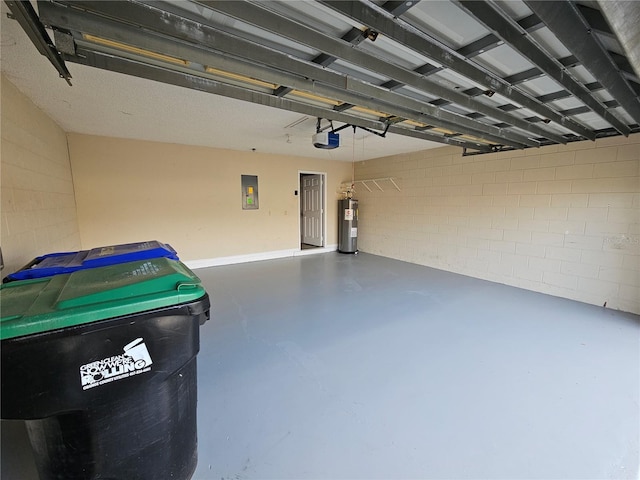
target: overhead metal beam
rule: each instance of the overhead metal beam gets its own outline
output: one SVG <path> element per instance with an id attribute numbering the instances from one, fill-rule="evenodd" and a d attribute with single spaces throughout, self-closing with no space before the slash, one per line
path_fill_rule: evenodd
<path id="1" fill-rule="evenodd" d="M 391 14 L 395 16 L 400 16 L 407 12 L 411 8 L 415 6 L 420 0 L 389 0 L 382 5 L 382 8 L 387 11 Z"/>
<path id="2" fill-rule="evenodd" d="M 522 149 L 529 144 L 524 142 L 525 137 L 506 132 L 499 128 L 477 122 L 458 114 L 439 110 L 435 107 L 336 72 L 324 69 L 320 66 L 294 59 L 289 56 L 196 23 L 143 5 L 133 4 L 120 5 L 118 12 L 127 18 L 138 17 L 143 8 L 145 13 L 141 17 L 145 23 L 138 25 L 157 31 L 159 35 L 88 12 L 51 3 L 41 5 L 41 16 L 47 23 L 61 25 L 70 30 L 88 33 L 116 41 L 126 42 L 148 51 L 159 52 L 178 58 L 184 58 L 196 63 L 240 74 L 331 98 L 340 99 L 349 103 L 394 114 L 423 123 L 433 123 L 455 131 L 460 131 L 494 143 L 503 143 Z M 181 35 L 187 39 L 195 27 L 198 32 L 198 46 L 172 40 L 168 36 Z M 285 67 L 288 71 L 262 66 L 264 61 Z M 109 6 L 111 2 L 96 2 L 95 7 Z M 244 54 L 247 61 L 236 58 L 240 54 Z M 97 44 L 92 49 L 100 49 Z"/>
<path id="3" fill-rule="evenodd" d="M 414 100 L 344 76 L 344 86 L 339 87 L 326 85 L 301 76 L 295 77 L 289 74 L 275 70 L 268 72 L 262 68 L 258 67 L 252 62 L 247 62 L 239 59 L 225 58 L 218 55 L 209 60 L 210 65 L 228 70 L 251 77 L 256 76 L 275 83 L 284 83 L 295 86 L 289 88 L 293 91 L 304 91 L 327 98 L 341 99 L 347 102 L 351 107 L 356 106 L 392 113 L 394 117 L 400 117 L 422 123 L 430 122 L 451 130 L 464 132 L 493 143 L 501 144 L 505 141 L 500 127 L 492 125 L 483 125 L 482 131 L 468 119 L 463 116 L 450 112 L 443 111 L 437 112 L 435 107 L 430 115 L 415 109 L 422 104 Z M 508 141 L 505 143 L 517 148 L 525 148 L 524 144 L 513 141 Z M 346 111 L 345 104 L 333 107 L 334 111 Z"/>
<path id="4" fill-rule="evenodd" d="M 492 34 L 489 34 L 481 38 L 461 47 L 460 46 L 455 52 L 469 59 L 486 52 L 504 43 L 498 37 Z"/>
<path id="5" fill-rule="evenodd" d="M 441 70 L 443 69 L 441 67 L 437 67 L 428 63 L 413 70 L 414 72 L 419 74 L 423 76 L 426 76 Z M 404 83 L 397 81 L 393 80 L 389 80 L 381 85 L 383 87 L 388 89 L 393 90 L 397 89 L 405 85 Z"/>
<path id="6" fill-rule="evenodd" d="M 498 46 L 504 42 L 494 34 L 489 34 L 469 44 L 459 48 L 455 51 L 459 54 L 465 57 L 470 58 L 486 52 Z M 533 14 L 518 21 L 518 24 L 524 29 L 529 32 L 535 31 L 543 26 L 542 22 Z"/>
<path id="7" fill-rule="evenodd" d="M 590 112 L 590 108 L 589 110 L 586 106 L 579 106 L 581 107 L 577 107 L 570 109 L 564 110 L 563 113 L 567 115 L 577 115 Z M 618 106 L 619 106 L 618 102 L 614 100 L 609 101 L 605 102 L 605 105 L 610 108 L 614 108 Z"/>
<path id="8" fill-rule="evenodd" d="M 629 59 L 625 56 L 611 51 L 607 51 L 607 53 L 611 58 L 614 62 L 617 67 L 625 77 L 631 80 L 636 82 L 640 81 L 640 77 L 634 71 Z M 639 36 L 640 39 L 640 33 Z"/>
<path id="9" fill-rule="evenodd" d="M 280 97 L 226 84 L 210 79 L 188 73 L 169 70 L 165 68 L 103 53 L 79 49 L 77 56 L 65 55 L 65 60 L 72 62 L 160 82 L 192 89 L 262 105 L 286 110 L 306 115 L 350 124 L 355 126 L 379 130 L 383 130 L 388 126 L 383 122 L 365 119 L 352 115 L 346 114 Z M 390 126 L 388 131 L 392 133 L 455 146 L 486 152 L 492 151 L 492 147 L 487 145 L 445 137 L 427 132 L 419 132 L 395 126 Z"/>
<path id="10" fill-rule="evenodd" d="M 627 58 L 614 52 L 608 51 L 608 53 L 621 71 L 630 82 L 630 88 L 634 91 L 636 95 L 640 95 L 640 86 L 637 82 L 638 78 L 633 72 Z M 537 67 L 503 78 L 510 83 L 522 83 L 535 78 L 544 74 Z M 571 55 L 558 60 L 564 67 L 572 67 L 581 64 L 575 56 Z M 562 90 L 557 92 L 553 92 L 549 98 L 556 99 L 570 97 L 571 93 L 565 90 Z M 591 92 L 605 88 L 598 82 L 593 82 L 584 86 Z M 543 103 L 547 103 L 547 95 L 535 97 Z M 505 110 L 506 105 L 497 108 Z M 608 106 L 607 102 L 603 102 L 605 106 Z M 518 109 L 514 105 L 512 109 Z"/>
<path id="11" fill-rule="evenodd" d="M 346 102 L 339 105 L 337 105 L 334 107 L 332 108 L 336 111 L 341 112 L 348 110 L 353 107 L 356 105 L 354 105 Z"/>
<path id="12" fill-rule="evenodd" d="M 622 134 L 628 136 L 631 129 L 607 110 L 605 106 L 592 96 L 585 87 L 572 78 L 558 62 L 550 57 L 529 38 L 525 31 L 519 26 L 505 13 L 494 4 L 485 1 L 473 0 L 457 0 L 457 4 L 464 10 L 472 15 L 503 40 L 514 48 L 579 99 Z"/>
<path id="13" fill-rule="evenodd" d="M 341 37 L 344 41 L 351 43 L 352 45 L 356 45 L 362 42 L 366 37 L 362 31 L 354 27 Z M 312 60 L 312 62 L 322 66 L 327 66 L 334 62 L 337 58 L 323 53 Z M 291 92 L 291 87 L 280 87 L 273 93 L 279 96 L 283 96 Z"/>
<path id="14" fill-rule="evenodd" d="M 640 25 L 640 5 L 636 2 L 631 1 L 627 2 L 615 2 L 602 0 L 598 0 L 598 4 L 602 10 L 608 22 L 616 32 L 619 40 L 638 78 L 640 78 L 640 50 L 637 46 L 640 45 L 640 30 L 637 25 Z"/>
<path id="15" fill-rule="evenodd" d="M 505 77 L 504 80 L 512 84 L 520 84 L 544 75 L 544 73 L 538 67 L 534 67 L 527 70 Z M 558 59 L 558 61 L 565 67 L 570 68 L 579 65 L 578 59 L 572 55 Z M 563 90 L 565 93 L 565 97 L 572 95 L 568 92 Z M 546 102 L 541 101 L 541 97 L 534 97 L 542 103 Z M 609 52 L 613 59 L 613 52 Z M 504 109 L 504 106 L 498 108 Z M 589 90 L 593 92 L 593 89 Z"/>
<path id="16" fill-rule="evenodd" d="M 496 143 L 503 143 L 519 148 L 526 146 L 539 146 L 539 142 L 529 139 L 522 135 L 469 119 L 464 116 L 440 110 L 432 105 L 372 85 L 304 61 L 217 30 L 198 22 L 159 10 L 153 6 L 136 3 L 93 2 L 73 1 L 72 6 L 86 6 L 102 16 L 95 19 L 91 13 L 50 3 L 42 4 L 41 13 L 50 23 L 60 23 L 73 30 L 90 29 L 97 34 L 143 47 L 150 50 L 164 52 L 181 58 L 196 54 L 191 50 L 186 49 L 185 43 L 166 40 L 159 36 L 154 37 L 135 27 L 126 28 L 123 24 L 108 19 L 103 16 L 120 17 L 143 28 L 176 38 L 183 39 L 214 50 L 250 60 L 259 65 L 273 65 L 283 72 L 287 71 L 319 83 L 314 88 L 319 89 L 322 83 L 343 89 L 348 83 L 348 89 L 341 95 L 344 102 L 352 103 L 347 96 L 350 92 L 362 96 L 357 100 L 371 102 L 382 101 L 373 107 L 394 115 L 399 105 L 413 110 L 416 121 L 439 125 L 451 130 L 463 132 Z M 259 76 L 273 75 L 273 68 L 254 74 Z M 200 58 L 200 62 L 215 62 L 216 58 Z M 404 110 L 399 116 L 407 116 Z M 308 86 L 295 87 L 303 89 Z"/>
<path id="17" fill-rule="evenodd" d="M 321 1 L 334 10 L 381 32 L 386 36 L 410 48 L 419 53 L 427 56 L 478 83 L 547 118 L 587 138 L 595 139 L 595 134 L 572 120 L 561 116 L 554 110 L 540 103 L 530 96 L 516 89 L 511 85 L 496 75 L 469 62 L 454 51 L 430 36 L 423 32 L 418 33 L 414 28 L 376 8 L 372 3 L 366 4 L 362 2 L 348 2 L 332 0 Z M 550 139 L 557 143 L 568 143 L 565 138 L 554 133 L 503 113 L 498 117 L 479 109 L 478 110 L 499 120 L 533 132 L 540 136 Z"/>
<path id="18" fill-rule="evenodd" d="M 516 119 L 461 93 L 449 89 L 436 82 L 428 80 L 412 71 L 388 62 L 372 54 L 356 49 L 342 41 L 330 37 L 298 23 L 282 17 L 257 4 L 240 1 L 221 1 L 199 0 L 196 2 L 216 11 L 293 40 L 312 47 L 351 63 L 371 70 L 403 83 L 449 100 L 468 109 L 480 111 L 488 115 L 512 124 L 517 123 Z M 511 139 L 530 146 L 539 146 L 538 142 L 514 133 L 505 134 L 505 140 Z M 526 126 L 516 125 L 526 131 Z"/>
<path id="19" fill-rule="evenodd" d="M 536 67 L 534 67 L 525 71 L 514 74 L 502 79 L 510 84 L 517 85 L 544 75 L 542 71 Z M 573 67 L 579 64 L 577 58 L 570 54 L 569 56 L 559 59 L 559 62 L 566 67 Z M 511 111 L 519 109 L 521 107 L 511 104 L 508 104 L 497 107 L 504 111 Z M 537 121 L 546 120 L 539 117 L 532 117 L 533 119 L 528 119 L 526 120 L 538 122 Z M 537 100 L 544 104 L 545 102 L 540 101 L 540 97 L 533 97 Z M 565 91 L 567 97 L 571 95 L 570 93 Z M 561 115 L 566 116 L 560 112 Z"/>
<path id="20" fill-rule="evenodd" d="M 38 17 L 38 16 L 31 4 L 28 0 L 20 1 L 8 1 L 4 1 L 10 10 L 13 17 L 19 23 L 38 51 L 48 59 L 56 69 L 61 77 L 70 85 L 72 77 L 59 53 Z"/>
<path id="21" fill-rule="evenodd" d="M 545 103 L 561 99 L 570 97 L 571 95 L 568 91 L 564 90 L 561 90 L 547 94 L 542 95 L 537 97 L 541 102 L 545 102 Z"/>
<path id="22" fill-rule="evenodd" d="M 392 125 L 388 127 L 388 132 L 402 135 L 414 138 L 428 140 L 449 145 L 473 149 L 483 153 L 487 153 L 503 146 L 499 145 L 492 146 L 480 143 L 475 143 L 468 140 L 463 140 L 447 137 L 443 135 L 431 134 L 427 131 L 421 130 L 417 127 L 413 129 L 409 129 Z"/>
<path id="23" fill-rule="evenodd" d="M 505 81 L 512 85 L 516 85 L 539 77 L 544 75 L 540 69 L 536 67 L 533 67 L 529 69 L 509 76 L 504 78 Z"/>
<path id="24" fill-rule="evenodd" d="M 509 83 L 514 85 L 528 81 L 544 75 L 544 73 L 537 66 L 524 71 L 502 78 Z M 579 65 L 579 61 L 574 55 L 570 55 L 557 60 L 565 67 L 570 68 Z M 614 52 L 608 52 L 612 57 L 620 69 L 623 70 L 624 68 L 618 61 L 622 63 L 625 58 L 619 55 L 615 56 Z M 567 92 L 567 97 L 571 94 Z M 623 59 L 618 59 L 617 57 L 621 57 Z"/>
<path id="25" fill-rule="evenodd" d="M 363 31 L 353 27 L 345 34 L 341 38 L 342 40 L 351 44 L 352 45 L 357 45 L 363 42 L 367 37 Z M 334 62 L 337 58 L 333 56 L 322 53 L 311 61 L 323 66 L 327 66 Z"/>
<path id="26" fill-rule="evenodd" d="M 605 18 L 599 10 L 592 8 L 588 6 L 576 4 L 575 6 L 591 28 L 607 35 L 614 36 L 614 35 Z"/>
<path id="27" fill-rule="evenodd" d="M 537 15 L 560 41 L 579 59 L 582 64 L 606 89 L 622 106 L 635 121 L 640 124 L 640 102 L 618 70 L 616 65 L 597 38 L 593 35 L 589 26 L 579 13 L 576 6 L 572 2 L 564 1 L 553 1 L 525 0 L 526 5 Z"/>

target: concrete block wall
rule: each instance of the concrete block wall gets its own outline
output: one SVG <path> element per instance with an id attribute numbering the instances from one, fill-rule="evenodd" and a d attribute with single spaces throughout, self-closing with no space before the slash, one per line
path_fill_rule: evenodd
<path id="1" fill-rule="evenodd" d="M 60 251 L 80 250 L 80 238 L 77 217 L 73 182 L 65 132 L 2 75 L 1 136 L 1 244 L 5 265 L 2 276 L 18 269 L 38 255 Z"/>
<path id="2" fill-rule="evenodd" d="M 372 192 L 356 183 L 359 206 L 359 248 L 363 251 L 593 304 L 640 314 L 640 133 L 627 137 L 618 137 L 531 149 L 463 157 L 459 148 L 447 147 L 356 163 L 356 179 L 393 177 L 402 191 L 397 191 L 389 181 L 378 181 L 384 192 L 369 184 Z"/>

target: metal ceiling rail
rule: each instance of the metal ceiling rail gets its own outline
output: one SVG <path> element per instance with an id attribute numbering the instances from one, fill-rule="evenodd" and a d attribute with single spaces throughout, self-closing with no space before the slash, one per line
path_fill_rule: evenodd
<path id="1" fill-rule="evenodd" d="M 253 62 L 226 56 L 218 55 L 208 58 L 208 66 L 213 66 L 245 75 L 252 78 L 259 77 L 275 83 L 289 85 L 292 94 L 303 91 L 319 95 L 327 99 L 341 99 L 350 103 L 351 107 L 362 107 L 374 110 L 386 110 L 400 114 L 403 118 L 392 119 L 387 118 L 380 120 L 389 123 L 395 123 L 407 119 L 422 123 L 436 121 L 447 128 L 459 131 L 463 122 L 469 122 L 467 118 L 454 114 L 445 115 L 441 118 L 437 118 L 433 115 L 427 115 L 423 112 L 417 112 L 416 109 L 421 103 L 391 92 L 386 91 L 378 87 L 344 76 L 344 87 L 337 87 L 324 84 L 302 76 L 295 76 L 290 73 L 258 66 Z M 478 131 L 471 127 L 466 127 L 465 131 L 490 142 L 499 143 L 503 141 L 498 127 L 493 127 L 496 134 L 489 134 L 483 131 Z M 334 107 L 335 112 L 345 110 Z M 516 148 L 524 148 L 524 145 L 515 145 Z M 343 75 L 330 73 L 338 78 Z"/>
<path id="2" fill-rule="evenodd" d="M 202 76 L 170 69 L 100 52 L 86 50 L 78 47 L 77 55 L 64 54 L 64 59 L 67 61 L 169 84 L 192 89 L 271 107 L 278 108 L 310 116 L 324 118 L 366 128 L 384 130 L 385 123 L 334 111 L 331 109 L 319 107 L 285 98 L 223 83 Z M 390 127 L 388 131 L 398 134 L 475 150 L 482 152 L 492 152 L 491 146 L 442 137 L 426 132 L 419 132 L 397 127 Z"/>
<path id="3" fill-rule="evenodd" d="M 576 122 L 560 115 L 554 110 L 542 104 L 530 96 L 523 93 L 499 77 L 469 62 L 453 50 L 442 44 L 427 34 L 376 8 L 374 4 L 366 4 L 362 2 L 328 1 L 321 2 L 335 10 L 384 34 L 388 37 L 412 49 L 418 53 L 429 57 L 468 78 L 539 114 L 544 118 L 549 119 L 586 138 L 594 140 L 595 134 Z M 529 130 L 541 136 L 562 144 L 567 144 L 567 139 L 562 136 L 508 115 L 498 119 Z"/>
<path id="4" fill-rule="evenodd" d="M 490 34 L 457 49 L 456 52 L 461 55 L 467 58 L 471 58 L 486 52 L 504 43 L 503 41 L 492 33 Z M 531 32 L 543 27 L 542 22 L 533 14 L 516 22 L 527 32 Z"/>
<path id="5" fill-rule="evenodd" d="M 399 16 L 405 13 L 410 9 L 416 5 L 420 0 L 390 0 L 381 5 L 384 9 L 393 15 Z"/>
<path id="6" fill-rule="evenodd" d="M 387 130 L 389 133 L 400 134 L 409 137 L 419 139 L 428 140 L 449 145 L 461 147 L 464 149 L 469 148 L 484 153 L 494 152 L 498 150 L 502 147 L 500 146 L 489 145 L 473 141 L 469 139 L 465 140 L 456 139 L 455 137 L 449 137 L 442 135 L 432 134 L 427 131 L 421 130 L 417 128 L 411 129 L 390 125 Z M 360 127 L 362 125 L 353 124 Z"/>
<path id="7" fill-rule="evenodd" d="M 317 65 L 295 59 L 290 56 L 213 29 L 196 22 L 141 4 L 113 4 L 116 2 L 90 2 L 92 8 L 105 15 L 121 15 L 131 21 L 136 20 L 137 27 L 129 26 L 88 12 L 51 3 L 42 4 L 40 10 L 42 21 L 71 30 L 84 31 L 118 41 L 124 41 L 152 51 L 162 52 L 181 58 L 188 58 L 198 63 L 224 69 L 243 69 L 235 72 L 275 83 L 335 98 L 341 96 L 342 100 L 365 105 L 375 109 L 396 111 L 406 117 L 425 123 L 435 122 L 457 131 L 462 131 L 495 143 L 505 143 L 516 148 L 524 148 L 524 142 L 504 139 L 513 136 L 510 132 L 506 135 L 502 129 L 478 122 L 464 116 L 440 110 L 436 107 L 321 67 Z M 200 47 L 172 40 L 165 36 L 171 36 L 199 43 Z M 232 58 L 244 55 L 251 63 L 232 62 Z M 282 70 L 261 66 L 261 61 L 280 66 Z M 232 56 L 215 55 L 202 47 L 207 47 Z M 163 34 L 155 35 L 137 28 L 141 27 Z M 73 2 L 73 6 L 84 6 L 85 2 Z M 197 32 L 197 39 L 192 39 L 193 32 Z"/>
<path id="8" fill-rule="evenodd" d="M 640 5 L 636 2 L 611 2 L 603 0 L 598 0 L 598 4 L 602 10 L 604 16 L 607 20 L 619 34 L 619 40 L 628 58 L 629 63 L 638 78 L 640 78 L 640 50 L 637 45 L 640 43 L 640 34 L 638 28 L 640 21 Z"/>
<path id="9" fill-rule="evenodd" d="M 71 86 L 71 75 L 65 65 L 63 60 L 54 45 L 46 31 L 40 22 L 34 9 L 29 1 L 5 1 L 13 17 L 18 22 L 39 52 L 49 59 L 49 60 L 59 73 L 60 77 L 65 79 L 67 83 Z"/>
<path id="10" fill-rule="evenodd" d="M 635 83 L 636 87 L 640 87 L 638 84 L 640 82 L 640 78 L 634 70 L 630 60 L 628 57 L 609 50 L 605 51 L 611 58 L 615 65 L 620 71 L 623 76 L 629 80 L 633 81 Z M 640 15 L 640 7 L 639 9 L 639 17 Z M 623 35 L 623 31 L 619 34 Z"/>
<path id="11" fill-rule="evenodd" d="M 558 91 L 536 97 L 539 100 L 543 102 L 549 102 L 570 97 L 571 93 L 564 89 Z M 594 92 L 598 90 L 602 90 L 604 88 L 598 81 L 586 84 L 585 83 L 585 88 L 591 92 Z M 613 108 L 605 102 L 603 104 L 609 108 Z M 616 100 L 616 105 L 619 105 Z M 590 111 L 592 109 L 587 109 Z"/>
<path id="12" fill-rule="evenodd" d="M 422 76 L 427 76 L 442 70 L 444 69 L 441 67 L 437 67 L 431 64 L 427 63 L 414 69 L 413 72 L 420 74 Z M 381 85 L 382 86 L 391 90 L 397 89 L 405 85 L 404 83 L 393 80 L 390 80 Z"/>
<path id="13" fill-rule="evenodd" d="M 550 57 L 535 43 L 525 34 L 521 27 L 498 7 L 491 2 L 478 0 L 456 0 L 456 4 L 466 11 L 536 65 L 548 75 L 568 90 L 622 134 L 628 136 L 631 129 L 610 112 L 597 100 L 591 95 L 585 87 L 572 78 L 558 62 Z"/>
<path id="14" fill-rule="evenodd" d="M 559 2 L 525 0 L 525 4 L 538 16 L 558 39 L 579 59 L 582 64 L 609 92 L 635 121 L 640 125 L 640 102 L 618 70 L 616 65 L 591 30 L 574 5 L 565 1 Z"/>
<path id="15" fill-rule="evenodd" d="M 631 89 L 640 95 L 640 86 L 637 75 L 633 74 L 633 69 L 625 57 L 610 51 L 608 53 L 616 63 L 630 83 Z M 536 66 L 528 70 L 504 78 L 504 80 L 515 85 L 545 75 Z M 552 93 L 535 97 L 539 102 L 544 103 L 569 97 L 571 93 L 563 89 Z M 558 113 L 564 117 L 591 112 L 587 106 L 574 109 L 559 110 Z M 564 67 L 573 67 L 579 65 L 578 59 L 573 54 L 558 60 Z M 508 103 L 497 107 L 502 111 L 509 112 L 522 108 L 512 103 Z M 592 92 L 605 88 L 598 82 L 593 82 L 585 85 L 588 90 Z M 484 94 L 483 90 L 474 87 L 462 92 L 472 96 L 478 96 Z M 620 104 L 615 100 L 603 102 L 608 109 L 620 107 Z M 524 117 L 524 120 L 532 122 L 548 121 L 537 116 Z M 440 106 L 452 103 L 441 99 L 429 103 Z M 481 114 L 476 112 L 465 115 L 474 119 L 485 117 Z M 581 137 L 574 135 L 567 137 L 569 141 L 575 141 Z M 594 135 L 598 137 L 602 136 L 602 130 L 593 131 Z M 392 88 L 383 83 L 382 87 Z"/>
<path id="16" fill-rule="evenodd" d="M 608 51 L 624 75 L 632 82 L 631 86 L 640 96 L 640 86 L 631 66 L 624 56 Z M 514 85 L 545 75 L 540 69 L 535 67 L 502 79 Z M 571 96 L 571 92 L 563 90 L 547 95 L 533 97 L 541 103 L 547 102 Z M 573 54 L 558 60 L 564 67 L 573 67 L 579 65 L 578 59 Z M 427 75 L 433 73 L 432 69 L 440 72 L 441 68 L 428 64 L 413 71 Z M 497 107 L 504 112 L 509 112 L 523 108 L 513 103 L 508 103 Z M 484 94 L 484 90 L 474 87 L 463 91 L 466 95 L 477 96 Z M 594 91 L 604 89 L 598 81 L 585 85 L 589 91 Z M 390 81 L 380 86 L 392 89 L 402 87 L 402 83 Z M 448 100 L 438 99 L 429 103 L 440 106 L 451 104 Z M 537 122 L 550 120 L 535 116 L 523 118 L 530 122 Z M 476 119 L 486 116 L 477 112 L 466 114 L 467 117 Z M 604 102 L 605 107 L 612 108 L 619 106 L 618 101 L 611 102 Z M 560 115 L 564 117 L 570 116 L 565 111 L 559 110 Z M 572 134 L 568 139 L 575 142 L 576 135 Z M 596 133 L 592 130 L 586 130 L 593 133 L 595 139 Z M 588 107 L 584 107 L 588 112 L 592 111 Z"/>
<path id="17" fill-rule="evenodd" d="M 480 54 L 485 53 L 503 43 L 498 37 L 491 33 L 483 37 L 457 49 L 457 53 L 467 58 L 471 58 Z M 608 36 L 616 38 L 604 17 L 603 13 L 593 8 L 580 4 L 575 5 L 588 24 L 591 29 Z M 544 23 L 540 20 L 536 14 L 532 14 L 517 21 L 518 25 L 529 33 L 544 27 Z M 605 10 L 612 5 L 618 4 L 609 0 L 600 0 L 599 5 Z M 624 6 L 621 10 L 625 10 Z"/>
<path id="18" fill-rule="evenodd" d="M 409 1 L 393 0 L 389 0 L 381 7 L 393 15 L 401 15 L 417 4 L 420 0 Z M 354 45 L 362 43 L 367 37 L 367 33 L 359 29 L 354 27 L 341 37 L 341 39 Z M 312 60 L 312 62 L 323 66 L 327 66 L 334 62 L 338 58 L 322 53 Z M 274 93 L 277 95 L 286 95 L 290 90 L 285 87 L 283 87 Z M 351 107 L 344 103 L 341 108 L 346 109 Z"/>
<path id="19" fill-rule="evenodd" d="M 191 46 L 174 42 L 167 38 L 161 37 L 153 37 L 137 28 L 102 18 L 98 19 L 90 14 L 53 5 L 43 5 L 41 12 L 44 20 L 48 22 L 57 23 L 64 17 L 64 27 L 75 29 L 79 28 L 111 38 L 125 38 L 148 49 L 159 51 L 169 51 L 174 55 L 180 57 L 188 57 L 203 64 L 208 64 L 207 68 L 212 67 L 239 72 L 250 77 L 262 76 L 275 83 L 287 83 L 316 94 L 333 95 L 341 92 L 330 87 L 324 87 L 320 84 L 301 76 L 297 78 L 290 74 L 272 69 L 267 69 L 270 73 L 266 78 L 265 67 L 259 67 L 253 62 L 242 62 L 238 59 L 224 55 L 217 54 Z M 327 71 L 325 75 L 332 75 L 335 79 L 334 84 L 342 85 L 346 83 L 344 76 Z M 377 95 L 368 91 L 368 98 L 353 98 L 354 101 L 359 100 L 366 104 L 368 100 Z M 259 61 L 263 59 L 260 51 L 255 52 L 255 58 Z M 120 44 L 122 49 L 129 52 L 133 49 L 124 44 Z M 376 104 L 367 105 L 374 108 L 380 108 L 381 104 Z M 216 37 L 218 41 L 226 34 L 220 34 Z M 156 59 L 156 55 L 149 51 L 151 57 Z M 94 44 L 92 48 L 102 48 Z M 197 75 L 202 71 L 193 71 Z M 244 45 L 237 45 L 241 50 Z M 98 42 L 104 46 L 104 41 Z M 416 112 L 411 114 L 416 118 Z M 374 85 L 368 87 L 375 89 Z M 150 19 L 150 15 L 144 17 Z"/>
<path id="20" fill-rule="evenodd" d="M 424 135 L 419 132 L 405 128 L 389 127 L 386 119 L 380 119 L 378 124 L 373 127 L 368 127 L 352 120 L 348 120 L 353 124 L 372 131 L 371 128 L 385 129 L 389 132 L 411 137 L 462 147 L 464 151 L 469 148 L 481 153 L 500 150 L 500 146 L 491 146 L 469 140 L 460 140 L 452 141 L 445 136 L 430 134 Z M 166 68 L 171 66 L 153 56 L 144 59 L 132 52 L 118 50 L 112 46 L 106 46 L 102 43 L 98 46 L 84 40 L 78 40 L 77 44 L 81 50 L 78 54 L 87 57 L 88 53 L 113 56 L 132 62 L 150 64 L 160 68 Z M 236 86 L 233 91 L 237 94 L 231 94 L 228 90 L 220 89 L 214 93 L 234 98 L 264 105 L 272 105 L 262 100 L 263 96 L 269 94 Z M 305 110 L 303 105 L 312 106 L 306 103 L 294 102 L 297 107 L 291 111 L 312 115 L 317 115 L 321 114 L 326 118 L 344 122 L 351 118 L 358 118 L 367 121 L 361 117 L 336 117 L 331 114 L 332 110 L 323 109 Z M 218 82 L 216 78 L 212 78 L 198 70 L 190 70 L 187 66 L 171 69 L 190 76 L 203 77 L 207 80 Z M 275 108 L 289 109 L 288 103 L 277 104 Z M 246 91 L 248 96 L 239 95 L 236 91 Z M 149 76 L 142 77 L 164 82 L 162 78 L 156 79 Z M 86 63 L 79 60 L 75 60 L 73 56 L 67 57 L 78 63 Z M 296 95 L 300 95 L 304 92 L 292 91 Z M 101 50 L 94 50 L 97 46 Z M 257 98 L 252 93 L 258 94 Z M 211 70 L 207 66 L 206 71 Z M 183 85 L 181 82 L 175 85 Z"/>
<path id="21" fill-rule="evenodd" d="M 531 68 L 511 75 L 503 78 L 506 81 L 513 84 L 521 83 L 544 75 L 544 73 L 540 69 L 536 67 Z M 557 61 L 565 67 L 570 68 L 580 65 L 578 60 L 574 55 L 569 55 L 569 56 L 557 59 L 559 60 Z M 568 92 L 567 95 L 571 95 Z"/>
<path id="22" fill-rule="evenodd" d="M 499 38 L 492 34 L 488 35 L 456 50 L 458 54 L 468 58 L 484 53 L 503 43 Z M 580 4 L 575 5 L 593 30 L 621 41 L 612 32 L 600 12 L 594 9 Z M 635 72 L 629 60 L 623 56 L 611 51 L 607 51 L 625 77 L 633 83 L 630 88 L 640 95 L 640 74 Z M 527 81 L 545 75 L 539 68 L 536 67 L 502 78 L 509 83 L 515 84 Z M 516 22 L 529 33 L 545 26 L 536 14 L 532 14 Z M 570 68 L 579 65 L 578 60 L 573 54 L 557 60 L 565 67 Z M 611 0 L 605 0 L 602 4 L 603 10 L 612 6 Z M 571 93 L 563 89 L 564 95 L 556 97 L 556 99 L 569 97 Z M 504 105 L 498 108 L 507 111 L 511 111 Z M 637 15 L 640 20 L 640 7 L 636 7 L 638 11 Z M 535 98 L 543 101 L 544 96 Z M 586 85 L 589 90 L 595 90 Z M 603 89 L 600 84 L 597 89 Z M 625 33 L 622 29 L 620 34 Z M 629 51 L 625 50 L 628 56 Z"/>
<path id="23" fill-rule="evenodd" d="M 589 27 L 602 33 L 611 36 L 615 36 L 611 30 L 603 14 L 598 10 L 589 6 L 576 4 L 578 10 L 582 16 L 586 21 L 588 23 Z"/>
<path id="24" fill-rule="evenodd" d="M 351 43 L 352 45 L 356 45 L 364 41 L 366 37 L 362 31 L 354 27 L 341 37 L 344 41 Z M 331 56 L 324 53 L 322 53 L 312 60 L 312 62 L 322 66 L 328 66 L 336 60 L 336 57 Z M 284 96 L 292 90 L 290 87 L 281 87 L 273 93 L 279 96 Z"/>
<path id="25" fill-rule="evenodd" d="M 281 16 L 256 4 L 240 1 L 219 1 L 199 0 L 196 2 L 219 12 L 276 34 L 317 49 L 351 63 L 360 66 L 434 95 L 440 96 L 468 109 L 480 111 L 492 117 L 511 123 L 514 121 L 512 117 L 504 118 L 504 113 L 495 108 L 483 104 L 461 93 L 450 90 L 435 82 L 429 80 L 410 70 L 385 61 L 376 56 L 355 48 L 351 45 Z M 503 133 L 505 140 L 515 141 L 530 146 L 539 146 L 541 143 L 513 133 Z"/>

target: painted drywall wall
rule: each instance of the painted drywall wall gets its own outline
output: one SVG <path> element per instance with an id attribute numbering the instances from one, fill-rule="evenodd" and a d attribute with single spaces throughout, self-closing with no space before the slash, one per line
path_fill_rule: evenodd
<path id="1" fill-rule="evenodd" d="M 171 244 L 185 261 L 197 261 L 281 251 L 300 248 L 299 219 L 299 197 L 294 192 L 299 189 L 299 170 L 326 173 L 327 209 L 327 245 L 335 245 L 337 241 L 337 188 L 343 181 L 351 179 L 352 167 L 351 163 L 271 155 L 249 151 L 245 152 L 220 149 L 76 134 L 68 134 L 69 148 L 75 183 L 79 223 L 83 249 L 102 245 L 157 239 Z M 242 210 L 241 175 L 258 175 L 259 210 Z"/>
<path id="2" fill-rule="evenodd" d="M 402 191 L 397 191 L 389 181 L 379 182 L 383 192 L 370 183 L 371 191 L 356 183 L 359 205 L 359 248 L 363 251 L 593 304 L 640 314 L 640 133 L 626 137 L 618 137 L 524 150 L 463 157 L 458 149 L 448 147 L 356 163 L 356 179 L 393 177 Z"/>
<path id="3" fill-rule="evenodd" d="M 11 83 L 3 74 L 1 84 L 1 244 L 5 267 L 2 271 L 3 275 L 17 270 L 38 255 L 54 252 L 80 250 L 80 239 L 76 211 L 74 188 L 65 132 Z"/>

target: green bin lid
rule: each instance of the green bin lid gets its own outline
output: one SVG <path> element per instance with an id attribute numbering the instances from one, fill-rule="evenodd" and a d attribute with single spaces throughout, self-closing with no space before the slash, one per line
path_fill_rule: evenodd
<path id="1" fill-rule="evenodd" d="M 0 286 L 0 340 L 59 329 L 175 305 L 196 300 L 204 296 L 206 292 L 199 278 L 181 262 L 165 258 L 157 258 L 79 271 L 68 274 L 38 279 L 5 283 Z"/>

